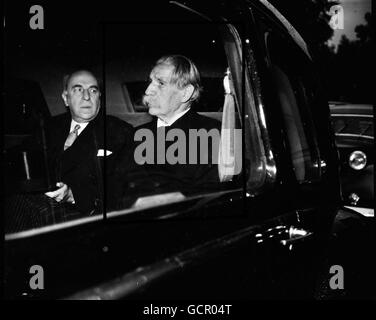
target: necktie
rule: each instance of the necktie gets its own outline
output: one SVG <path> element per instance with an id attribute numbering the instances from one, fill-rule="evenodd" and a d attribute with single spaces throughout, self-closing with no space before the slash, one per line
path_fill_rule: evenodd
<path id="1" fill-rule="evenodd" d="M 72 132 L 70 132 L 65 142 L 64 147 L 64 151 L 72 145 L 76 139 L 78 135 L 78 130 L 80 129 L 80 125 L 77 124 Z"/>

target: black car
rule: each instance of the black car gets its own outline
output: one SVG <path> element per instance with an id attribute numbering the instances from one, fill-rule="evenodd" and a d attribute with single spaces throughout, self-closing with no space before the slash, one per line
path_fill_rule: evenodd
<path id="1" fill-rule="evenodd" d="M 5 234 L 4 292 L 6 299 L 141 299 L 228 298 L 232 299 L 273 298 L 314 298 L 320 281 L 319 272 L 330 276 L 330 266 L 322 264 L 334 219 L 341 205 L 338 171 L 339 162 L 330 120 L 329 107 L 321 88 L 314 63 L 303 39 L 278 11 L 266 1 L 225 1 L 209 4 L 199 1 L 163 1 L 150 5 L 141 2 L 131 7 L 116 2 L 103 8 L 76 3 L 69 17 L 69 25 L 61 11 L 45 5 L 45 14 L 54 15 L 49 27 L 41 33 L 31 33 L 21 48 L 9 38 L 6 54 L 15 74 L 39 81 L 52 114 L 60 113 L 64 108 L 56 97 L 61 93 L 57 75 L 70 60 L 72 65 L 90 61 L 102 71 L 105 88 L 104 103 L 107 112 L 135 125 L 148 121 L 150 116 L 137 106 L 141 89 L 153 62 L 162 55 L 173 52 L 189 56 L 197 65 L 205 80 L 203 109 L 197 111 L 203 115 L 221 120 L 226 117 L 233 119 L 229 128 L 241 130 L 241 135 L 231 141 L 231 150 L 242 148 L 232 155 L 240 166 L 228 172 L 215 189 L 156 191 L 138 195 L 134 201 L 125 201 L 121 210 L 59 223 L 52 223 Z M 233 96 L 231 108 L 223 108 L 226 93 Z M 225 78 L 230 82 L 231 93 L 227 92 L 220 86 Z M 12 25 L 5 30 L 16 38 L 20 29 L 11 29 Z M 13 7 L 8 3 L 8 15 Z M 18 17 L 18 6 L 13 14 Z M 50 50 L 44 50 L 46 42 Z"/>
<path id="2" fill-rule="evenodd" d="M 341 172 L 340 177 L 343 197 L 346 205 L 363 214 L 370 217 L 374 216 L 374 126 L 373 105 L 368 105 L 354 104 L 333 102 L 329 104 L 336 138 L 336 143 L 340 154 L 341 164 Z"/>

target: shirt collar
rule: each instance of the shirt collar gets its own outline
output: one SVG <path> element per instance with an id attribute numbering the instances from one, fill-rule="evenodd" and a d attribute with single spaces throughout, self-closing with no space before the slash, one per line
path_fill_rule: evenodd
<path id="1" fill-rule="evenodd" d="M 72 132 L 73 131 L 75 126 L 78 124 L 80 127 L 80 129 L 79 129 L 77 134 L 80 135 L 81 133 L 86 127 L 89 123 L 90 122 L 87 122 L 79 123 L 72 119 L 71 121 L 70 130 L 69 132 Z"/>
<path id="2" fill-rule="evenodd" d="M 189 108 L 187 108 L 187 109 L 179 113 L 175 114 L 172 118 L 167 121 L 164 121 L 159 118 L 158 117 L 157 124 L 157 128 L 162 127 L 170 126 L 185 114 L 191 109 Z"/>

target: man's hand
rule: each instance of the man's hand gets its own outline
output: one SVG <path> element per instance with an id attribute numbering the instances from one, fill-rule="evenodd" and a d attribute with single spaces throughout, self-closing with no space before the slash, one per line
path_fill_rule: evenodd
<path id="1" fill-rule="evenodd" d="M 66 184 L 62 182 L 59 182 L 55 185 L 60 189 L 57 189 L 57 190 L 45 193 L 45 195 L 53 199 L 58 202 L 66 202 L 74 204 L 75 203 L 72 191 L 71 190 Z"/>

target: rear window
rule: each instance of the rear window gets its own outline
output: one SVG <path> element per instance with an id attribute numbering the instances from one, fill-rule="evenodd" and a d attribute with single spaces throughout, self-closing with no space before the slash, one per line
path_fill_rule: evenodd
<path id="1" fill-rule="evenodd" d="M 334 130 L 336 134 L 349 134 L 374 137 L 374 128 L 372 118 L 358 117 L 360 118 L 353 117 L 337 116 L 332 118 L 333 126 Z"/>

